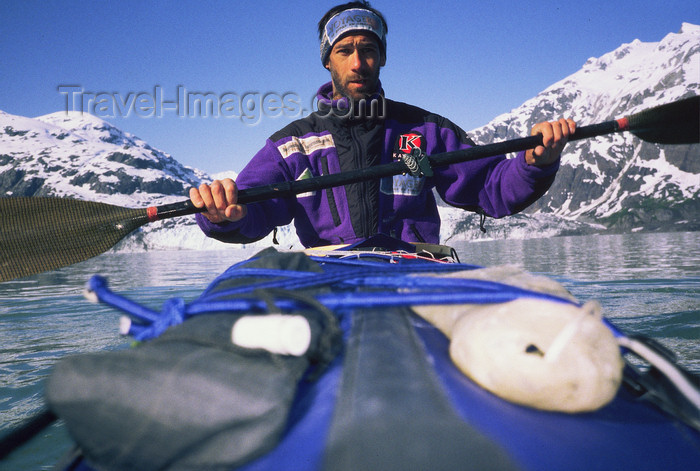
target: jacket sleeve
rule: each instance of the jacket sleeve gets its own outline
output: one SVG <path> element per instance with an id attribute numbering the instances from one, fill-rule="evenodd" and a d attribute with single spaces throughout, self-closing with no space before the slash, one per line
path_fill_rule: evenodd
<path id="1" fill-rule="evenodd" d="M 276 198 L 247 205 L 247 215 L 238 222 L 212 223 L 201 214 L 195 216 L 199 226 L 207 236 L 224 242 L 237 243 L 250 243 L 261 239 L 268 235 L 275 227 L 289 224 L 293 220 L 294 198 Z M 289 169 L 272 141 L 268 140 L 265 145 L 253 158 L 240 173 L 235 180 L 239 190 L 286 181 L 293 179 Z"/>
<path id="2" fill-rule="evenodd" d="M 486 215 L 497 218 L 514 214 L 528 207 L 545 193 L 553 182 L 559 166 L 559 160 L 545 167 L 537 167 L 526 164 L 524 152 L 519 152 L 515 158 L 509 159 L 502 155 L 454 164 L 442 169 L 436 169 L 434 182 L 438 193 L 445 202 L 453 206 L 476 211 L 482 210 Z M 472 147 L 473 143 L 462 129 L 445 119 L 442 132 L 447 152 Z"/>

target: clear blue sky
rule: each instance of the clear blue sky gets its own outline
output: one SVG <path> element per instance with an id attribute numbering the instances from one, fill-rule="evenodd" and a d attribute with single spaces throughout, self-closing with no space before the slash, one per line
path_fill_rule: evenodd
<path id="1" fill-rule="evenodd" d="M 291 121 L 291 117 L 261 115 L 261 96 L 270 95 L 267 114 L 281 114 L 274 110 L 275 98 L 291 99 L 288 115 L 310 108 L 316 89 L 330 77 L 319 61 L 316 21 L 337 1 L 258 0 L 253 2 L 217 1 L 48 1 L 2 0 L 0 4 L 0 109 L 9 113 L 32 117 L 64 110 L 73 89 L 94 93 L 93 107 L 98 99 L 122 100 L 121 109 L 102 100 L 102 115 L 115 114 L 108 122 L 136 135 L 185 164 L 210 172 L 240 170 L 271 134 Z M 635 1 L 478 1 L 375 0 L 372 4 L 386 15 L 388 22 L 388 61 L 380 76 L 388 97 L 421 106 L 447 116 L 467 130 L 481 126 L 500 114 L 508 112 L 553 83 L 578 70 L 589 57 L 597 57 L 635 39 L 652 43 L 680 29 L 682 21 L 700 25 L 700 5 L 697 0 Z M 179 87 L 189 93 L 210 93 L 230 107 L 218 117 L 182 117 L 172 104 L 158 109 L 157 94 L 164 102 L 176 102 Z M 254 125 L 234 116 L 242 114 L 236 99 L 257 107 L 247 114 L 260 117 Z M 137 95 L 143 99 L 140 117 L 129 105 Z M 60 94 L 59 86 L 76 86 Z M 90 95 L 81 95 L 86 110 Z"/>

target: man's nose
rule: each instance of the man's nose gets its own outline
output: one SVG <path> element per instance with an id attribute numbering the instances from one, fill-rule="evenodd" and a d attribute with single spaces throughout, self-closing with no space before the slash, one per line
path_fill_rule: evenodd
<path id="1" fill-rule="evenodd" d="M 350 57 L 350 63 L 351 67 L 353 70 L 357 70 L 361 69 L 364 63 L 363 59 L 360 54 L 358 50 L 355 50 Z"/>

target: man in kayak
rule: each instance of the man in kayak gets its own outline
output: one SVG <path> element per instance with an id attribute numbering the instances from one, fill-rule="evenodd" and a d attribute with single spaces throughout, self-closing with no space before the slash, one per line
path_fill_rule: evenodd
<path id="1" fill-rule="evenodd" d="M 331 75 L 331 82 L 322 85 L 318 92 L 318 110 L 274 133 L 234 181 L 226 179 L 190 189 L 190 197 L 196 207 L 206 207 L 206 211 L 197 215 L 197 222 L 208 236 L 227 242 L 248 243 L 266 237 L 275 227 L 287 225 L 293 220 L 300 242 L 306 247 L 355 242 L 380 232 L 405 241 L 439 243 L 440 221 L 433 190 L 448 204 L 497 218 L 523 210 L 546 192 L 554 180 L 562 150 L 577 125 L 570 119 L 535 124 L 531 133 L 543 135 L 543 146 L 519 154 L 513 159 L 497 156 L 433 169 L 432 177 L 418 173 L 395 176 L 245 205 L 237 205 L 237 190 L 241 189 L 359 169 L 392 162 L 417 149 L 428 155 L 464 149 L 474 145 L 462 129 L 447 119 L 431 112 L 386 98 L 379 79 L 379 73 L 387 58 L 387 25 L 383 16 L 363 0 L 333 7 L 319 22 L 321 62 Z"/>

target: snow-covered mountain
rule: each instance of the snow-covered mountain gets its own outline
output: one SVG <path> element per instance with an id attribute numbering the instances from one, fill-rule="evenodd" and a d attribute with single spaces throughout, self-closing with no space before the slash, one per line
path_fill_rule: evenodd
<path id="1" fill-rule="evenodd" d="M 651 230 L 700 230 L 700 197 L 700 145 L 660 145 L 644 142 L 628 133 L 624 133 L 569 143 L 562 158 L 562 164 L 552 188 L 525 213 L 539 215 L 555 215 L 570 221 L 603 225 L 610 231 Z M 581 125 L 598 123 L 622 117 L 683 98 L 700 94 L 700 26 L 684 23 L 679 33 L 669 34 L 659 42 L 645 43 L 636 40 L 598 58 L 590 58 L 579 71 L 554 84 L 509 113 L 498 117 L 485 126 L 469 133 L 478 144 L 525 136 L 536 122 L 553 119 L 568 114 Z"/>
<path id="2" fill-rule="evenodd" d="M 122 131 L 97 117 L 81 112 L 59 112 L 31 119 L 0 112 L 0 187 L 3 196 L 68 196 L 131 206 L 142 206 L 152 203 L 159 204 L 171 201 L 173 195 L 183 196 L 190 185 L 198 183 L 206 176 L 200 171 L 182 166 L 170 156 L 132 135 Z"/>
<path id="3" fill-rule="evenodd" d="M 700 230 L 700 158 L 700 144 L 677 146 L 648 144 L 629 134 L 618 134 L 569 143 L 555 182 L 550 191 L 523 214 L 497 220 L 487 219 L 485 234 L 479 231 L 479 216 L 441 205 L 443 241 L 502 238 L 526 238 L 609 231 L 654 230 Z M 52 196 L 71 197 L 133 207 L 167 203 L 184 199 L 188 188 L 215 177 L 182 165 L 164 152 L 94 116 L 77 112 L 60 112 L 32 119 L 0 112 L 0 196 Z M 685 23 L 679 33 L 669 34 L 658 43 L 643 43 L 636 40 L 598 58 L 590 58 L 578 72 L 554 84 L 516 109 L 469 133 L 478 144 L 526 136 L 534 123 L 568 114 L 582 125 L 610 120 L 688 96 L 700 94 L 700 26 Z M 189 248 L 194 249 L 218 249 L 226 245 L 204 237 L 190 216 L 148 225 L 119 245 L 120 250 Z M 283 247 L 298 247 L 293 228 L 280 228 L 278 238 Z M 270 244 L 269 237 L 257 245 Z"/>
<path id="4" fill-rule="evenodd" d="M 169 203 L 185 199 L 188 189 L 212 178 L 199 170 L 183 166 L 169 155 L 152 147 L 142 140 L 117 128 L 97 117 L 81 112 L 58 112 L 32 119 L 13 115 L 0 111 L 0 196 L 48 196 L 67 197 L 100 202 L 127 207 L 142 207 Z M 204 249 L 216 249 L 226 245 L 203 236 L 191 217 L 157 222 L 146 226 L 119 244 L 118 250 L 169 249 L 181 248 Z M 228 176 L 236 177 L 233 171 Z"/>

